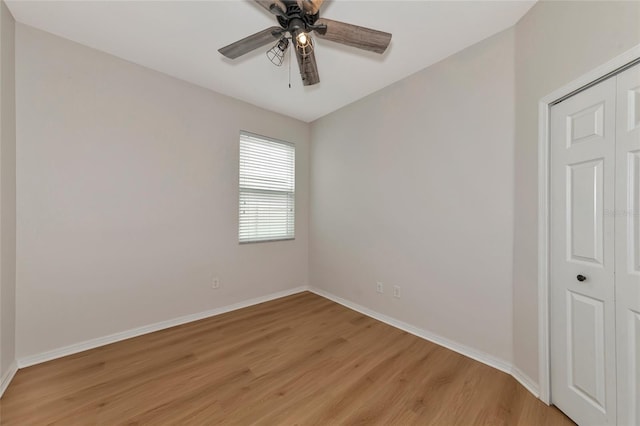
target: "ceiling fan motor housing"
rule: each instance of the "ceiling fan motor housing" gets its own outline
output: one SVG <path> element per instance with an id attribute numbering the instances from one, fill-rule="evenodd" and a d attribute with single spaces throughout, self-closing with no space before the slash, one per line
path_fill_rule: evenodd
<path id="1" fill-rule="evenodd" d="M 291 30 L 301 29 L 306 32 L 309 32 L 313 28 L 315 23 L 319 17 L 319 12 L 313 15 L 304 13 L 297 3 L 287 3 L 287 9 L 284 16 L 282 15 L 276 15 L 278 22 L 282 28 L 290 32 L 293 32 Z"/>

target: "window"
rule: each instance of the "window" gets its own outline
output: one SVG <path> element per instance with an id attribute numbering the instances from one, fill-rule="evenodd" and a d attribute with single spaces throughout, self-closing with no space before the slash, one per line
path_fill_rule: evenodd
<path id="1" fill-rule="evenodd" d="M 239 196 L 239 243 L 293 239 L 295 224 L 295 145 L 244 132 L 240 133 Z"/>

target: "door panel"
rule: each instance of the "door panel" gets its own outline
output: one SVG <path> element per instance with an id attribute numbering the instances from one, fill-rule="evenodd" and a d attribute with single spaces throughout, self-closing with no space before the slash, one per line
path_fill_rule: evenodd
<path id="1" fill-rule="evenodd" d="M 640 127 L 640 86 L 638 87 L 634 87 L 627 89 L 627 99 L 626 99 L 628 108 L 626 116 L 627 118 L 627 130 L 631 131 L 639 127 Z M 632 67 L 629 71 L 632 73 L 639 72 Z M 623 81 L 624 80 L 629 77 L 622 76 Z M 624 118 L 624 112 L 623 114 L 623 120 Z"/>
<path id="2" fill-rule="evenodd" d="M 551 154 L 551 302 L 550 307 L 552 394 L 551 401 L 580 425 L 616 424 L 616 402 L 614 272 L 614 218 L 609 212 L 614 211 L 615 173 L 615 109 L 616 79 L 608 79 L 552 107 L 550 120 Z"/>
<path id="3" fill-rule="evenodd" d="M 602 265 L 603 253 L 603 176 L 604 162 L 602 158 L 594 161 L 584 162 L 567 166 L 567 238 L 569 253 L 568 259 L 576 261 L 584 261 Z"/>
<path id="4" fill-rule="evenodd" d="M 621 396 L 619 417 L 629 424 L 637 424 L 640 419 L 640 313 L 630 310 L 628 312 L 629 319 L 628 323 L 629 331 L 629 339 L 627 340 L 629 357 L 628 360 L 629 369 L 626 375 L 631 379 L 624 390 L 626 380 L 620 380 L 621 389 L 618 392 L 623 392 L 628 389 L 628 397 L 624 395 Z"/>
<path id="5" fill-rule="evenodd" d="M 577 143 L 583 142 L 588 140 L 592 137 L 603 137 L 604 119 L 604 103 L 598 103 L 572 115 L 568 116 L 569 124 L 567 127 L 569 134 L 567 140 L 569 144 L 568 147 Z"/>
<path id="6" fill-rule="evenodd" d="M 623 425 L 640 425 L 640 191 L 640 66 L 637 65 L 617 75 L 617 106 L 616 147 L 617 153 L 615 226 L 616 246 L 617 362 L 618 370 L 618 411 L 619 423 Z"/>
<path id="7" fill-rule="evenodd" d="M 567 299 L 567 322 L 570 326 L 567 333 L 568 365 L 573 366 L 569 371 L 569 385 L 573 391 L 579 394 L 601 412 L 605 413 L 605 366 L 603 362 L 605 358 L 604 335 L 604 305 L 602 301 L 594 299 L 572 292 L 568 292 Z"/>
<path id="8" fill-rule="evenodd" d="M 628 161 L 628 187 L 626 192 L 628 193 L 628 201 L 631 212 L 640 212 L 640 151 L 632 151 L 627 153 Z M 640 215 L 636 214 L 632 214 L 630 220 L 627 238 L 631 239 L 628 246 L 628 263 L 630 267 L 629 273 L 640 274 Z M 624 229 L 624 223 L 619 225 Z"/>

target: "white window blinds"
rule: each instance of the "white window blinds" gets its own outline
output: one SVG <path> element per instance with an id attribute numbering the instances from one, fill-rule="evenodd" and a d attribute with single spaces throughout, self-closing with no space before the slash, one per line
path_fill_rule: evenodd
<path id="1" fill-rule="evenodd" d="M 240 139 L 239 190 L 239 243 L 294 239 L 295 199 L 295 147 L 291 144 L 248 133 L 241 132 Z"/>

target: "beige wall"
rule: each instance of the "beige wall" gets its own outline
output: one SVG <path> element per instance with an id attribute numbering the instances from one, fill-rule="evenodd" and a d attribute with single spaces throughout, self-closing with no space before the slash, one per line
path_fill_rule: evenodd
<path id="1" fill-rule="evenodd" d="M 537 103 L 540 98 L 640 42 L 640 2 L 545 2 L 539 3 L 514 27 L 330 115 L 308 125 L 202 89 L 22 25 L 17 28 L 18 152 L 18 356 L 27 356 L 123 330 L 221 306 L 308 283 L 342 297 L 513 364 L 536 382 L 538 378 L 537 320 Z M 297 241 L 238 246 L 237 242 L 237 136 L 242 129 L 298 143 Z M 0 367 L 5 368 L 11 352 L 13 295 L 11 261 L 12 139 L 2 119 L 0 240 L 2 249 Z M 7 47 L 2 49 L 2 117 L 12 113 L 5 83 Z M 312 138 L 311 241 L 307 240 L 309 144 Z M 8 43 L 4 32 L 12 25 L 3 4 L 2 45 Z M 222 290 L 210 290 L 211 277 L 221 277 Z M 375 294 L 375 281 L 385 282 L 385 295 Z M 401 287 L 401 299 L 391 297 L 393 284 Z M 307 246 L 310 242 L 311 266 L 307 267 Z"/>
<path id="2" fill-rule="evenodd" d="M 21 24 L 16 25 L 18 216 L 17 266 L 18 280 L 17 352 L 19 358 L 141 326 L 226 305 L 307 284 L 309 125 L 186 83 Z M 296 241 L 239 245 L 237 240 L 238 204 L 238 143 L 240 129 L 296 143 Z M 212 277 L 220 277 L 222 289 L 211 290 Z"/>
<path id="3" fill-rule="evenodd" d="M 16 231 L 16 173 L 15 158 L 16 140 L 15 117 L 15 90 L 14 77 L 15 73 L 14 48 L 14 32 L 15 24 L 12 16 L 4 2 L 0 1 L 0 379 L 5 376 L 15 359 L 15 328 L 16 274 L 15 265 L 16 247 L 15 243 Z"/>
<path id="4" fill-rule="evenodd" d="M 341 297 L 476 350 L 506 364 L 511 363 L 512 341 L 513 150 L 514 120 L 514 32 L 507 30 L 397 83 L 314 122 L 312 126 L 311 222 L 310 274 L 312 284 Z M 384 296 L 376 294 L 376 280 L 386 285 Z M 401 299 L 393 299 L 393 285 L 401 286 Z"/>
<path id="5" fill-rule="evenodd" d="M 538 102 L 541 98 L 634 46 L 640 43 L 640 2 L 551 2 L 544 1 L 536 4 L 516 26 L 516 110 L 514 263 L 513 275 L 514 297 L 513 302 L 514 322 L 514 364 L 536 382 L 538 378 L 537 229 L 538 189 L 537 184 Z"/>

